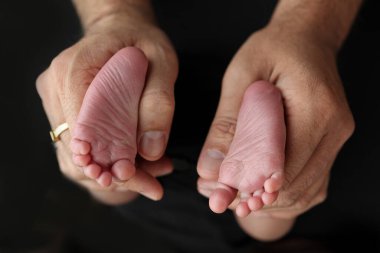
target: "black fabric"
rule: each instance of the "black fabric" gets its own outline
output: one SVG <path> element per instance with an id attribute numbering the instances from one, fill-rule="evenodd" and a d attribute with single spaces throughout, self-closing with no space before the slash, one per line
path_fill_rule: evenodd
<path id="1" fill-rule="evenodd" d="M 196 173 L 195 166 L 187 161 L 174 159 L 175 173 L 160 179 L 165 190 L 164 198 L 158 202 L 153 202 L 145 198 L 139 198 L 133 202 L 118 208 L 121 213 L 128 219 L 139 224 L 142 224 L 149 229 L 168 241 L 172 249 L 176 252 L 250 252 L 253 247 L 253 242 L 239 227 L 234 220 L 232 212 L 227 212 L 221 215 L 216 215 L 212 213 L 208 206 L 208 200 L 196 192 L 196 181 L 197 177 Z"/>

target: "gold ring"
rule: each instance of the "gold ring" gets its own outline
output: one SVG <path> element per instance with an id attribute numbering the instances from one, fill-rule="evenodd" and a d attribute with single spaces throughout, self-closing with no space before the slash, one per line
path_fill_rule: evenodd
<path id="1" fill-rule="evenodd" d="M 60 139 L 60 135 L 65 131 L 69 129 L 69 127 L 67 123 L 64 123 L 58 126 L 58 127 L 51 131 L 50 132 L 50 136 L 53 142 L 55 143 L 59 141 Z"/>

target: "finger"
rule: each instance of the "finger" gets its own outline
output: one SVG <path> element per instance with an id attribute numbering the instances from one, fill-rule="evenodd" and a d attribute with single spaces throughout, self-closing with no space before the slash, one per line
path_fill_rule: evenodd
<path id="1" fill-rule="evenodd" d="M 36 88 L 39 95 L 42 101 L 42 104 L 45 111 L 50 124 L 53 128 L 64 122 L 64 117 L 57 93 L 57 85 L 54 80 L 51 76 L 51 72 L 49 68 L 40 74 L 36 81 Z"/>
<path id="2" fill-rule="evenodd" d="M 204 179 L 205 178 L 198 178 L 197 183 L 197 190 L 200 192 L 205 192 L 203 193 L 209 192 L 210 194 L 201 194 L 204 195 L 206 197 L 210 197 L 211 194 L 216 188 L 218 183 L 216 181 Z"/>
<path id="3" fill-rule="evenodd" d="M 315 99 L 316 94 L 313 91 L 317 89 L 313 86 L 322 85 L 312 80 L 306 80 L 300 83 L 295 83 L 294 80 L 299 80 L 299 77 L 290 75 L 289 76 L 279 79 L 276 85 L 281 91 L 284 99 L 286 126 L 287 132 L 286 131 L 285 174 L 283 187 L 286 188 L 290 185 L 304 168 L 312 156 L 314 154 L 322 139 L 327 133 L 327 122 L 321 112 L 321 102 Z M 301 104 L 304 106 L 299 106 Z"/>
<path id="4" fill-rule="evenodd" d="M 50 68 L 45 71 L 37 78 L 36 83 L 37 91 L 41 98 L 43 106 L 51 126 L 53 130 L 59 125 L 65 122 L 65 117 L 63 113 L 58 94 L 56 87 L 58 86 L 57 81 L 54 76 Z M 71 157 L 72 155 L 67 144 L 70 139 L 70 135 L 69 131 L 64 131 L 60 136 L 60 141 L 56 142 L 55 145 L 60 166 L 61 171 L 68 177 L 72 180 L 83 180 L 83 172 L 79 170 L 79 168 L 75 166 L 71 163 Z"/>
<path id="5" fill-rule="evenodd" d="M 167 143 L 173 117 L 175 104 L 174 99 L 174 85 L 178 72 L 178 65 L 176 56 L 172 53 L 164 52 L 160 49 L 152 48 L 142 48 L 149 61 L 148 76 L 147 75 L 146 85 L 141 98 L 139 110 L 138 135 L 138 151 L 141 156 L 147 160 L 153 161 L 159 159 L 163 154 L 166 148 Z"/>
<path id="6" fill-rule="evenodd" d="M 167 175 L 171 173 L 172 173 L 173 169 L 172 161 L 167 157 L 163 156 L 160 160 L 152 162 L 153 161 L 146 161 L 145 159 L 139 158 L 138 158 L 136 162 L 137 164 L 137 168 L 143 170 L 147 173 L 154 177 L 158 177 Z"/>
<path id="7" fill-rule="evenodd" d="M 156 179 L 146 172 L 142 170 L 136 170 L 136 173 L 134 177 L 129 180 L 125 182 L 119 182 L 117 186 L 117 191 L 133 191 L 138 193 L 148 198 L 156 201 L 161 199 L 163 197 L 163 193 L 164 193 L 162 185 L 159 183 L 157 179 Z"/>
<path id="8" fill-rule="evenodd" d="M 327 195 L 327 191 L 329 180 L 329 175 L 324 175 L 321 177 L 310 186 L 309 190 L 303 193 L 292 206 L 283 207 L 276 204 L 276 202 L 271 206 L 267 206 L 260 210 L 254 215 L 261 216 L 271 216 L 277 218 L 285 218 L 283 219 L 295 218 L 305 212 L 309 210 L 316 205 L 322 203 L 325 199 Z"/>
<path id="9" fill-rule="evenodd" d="M 323 137 L 320 143 L 301 172 L 295 177 L 291 183 L 283 187 L 279 194 L 278 200 L 276 202 L 276 206 L 291 206 L 295 204 L 301 196 L 305 193 L 310 192 L 310 188 L 322 175 L 327 176 L 330 169 L 335 159 L 339 149 L 336 142 L 335 142 L 330 135 L 325 135 L 327 136 Z"/>
<path id="10" fill-rule="evenodd" d="M 198 178 L 197 183 L 197 189 L 200 194 L 207 198 L 209 198 L 211 194 L 214 190 L 216 188 L 217 182 L 215 181 L 207 180 L 202 178 Z"/>

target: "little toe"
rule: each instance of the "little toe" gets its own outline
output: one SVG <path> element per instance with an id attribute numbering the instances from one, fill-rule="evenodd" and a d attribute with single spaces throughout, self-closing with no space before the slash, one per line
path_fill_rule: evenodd
<path id="1" fill-rule="evenodd" d="M 85 176 L 87 176 L 87 177 L 95 180 L 95 179 L 99 178 L 100 175 L 102 170 L 100 166 L 96 164 L 91 164 L 87 166 L 86 166 L 83 171 Z"/>
<path id="2" fill-rule="evenodd" d="M 70 146 L 73 153 L 79 155 L 86 155 L 90 153 L 91 147 L 89 143 L 84 141 L 82 141 L 78 139 L 72 139 Z"/>
<path id="3" fill-rule="evenodd" d="M 269 178 L 265 181 L 264 186 L 265 192 L 269 193 L 273 193 L 279 191 L 282 186 L 284 178 L 284 174 L 281 172 L 276 172 Z"/>
<path id="4" fill-rule="evenodd" d="M 91 159 L 91 156 L 89 155 L 81 155 L 73 154 L 73 161 L 75 165 L 82 167 L 86 166 L 90 163 Z"/>
<path id="5" fill-rule="evenodd" d="M 221 183 L 220 182 L 215 190 L 214 190 L 209 199 L 209 205 L 211 210 L 216 213 L 222 213 L 225 211 L 235 198 L 237 194 L 237 191 L 233 189 L 228 186 Z"/>
<path id="6" fill-rule="evenodd" d="M 250 210 L 252 211 L 256 211 L 262 208 L 263 206 L 264 205 L 262 200 L 261 197 L 257 196 L 252 196 L 252 197 L 248 199 L 247 203 Z"/>
<path id="7" fill-rule="evenodd" d="M 265 192 L 264 192 L 261 197 L 262 201 L 264 204 L 265 205 L 270 205 L 276 200 L 278 196 L 278 192 L 269 193 Z"/>
<path id="8" fill-rule="evenodd" d="M 114 177 L 119 180 L 124 181 L 128 180 L 134 175 L 136 170 L 134 165 L 131 161 L 124 159 L 118 161 L 112 166 L 111 171 Z"/>
<path id="9" fill-rule="evenodd" d="M 106 171 L 104 172 L 102 172 L 98 178 L 95 180 L 99 183 L 98 184 L 104 187 L 106 187 L 110 186 L 110 185 L 112 181 L 112 174 L 110 172 Z"/>
<path id="10" fill-rule="evenodd" d="M 248 206 L 247 202 L 243 201 L 244 202 L 240 202 L 236 208 L 236 215 L 239 217 L 243 218 L 249 215 L 251 212 L 250 208 Z"/>

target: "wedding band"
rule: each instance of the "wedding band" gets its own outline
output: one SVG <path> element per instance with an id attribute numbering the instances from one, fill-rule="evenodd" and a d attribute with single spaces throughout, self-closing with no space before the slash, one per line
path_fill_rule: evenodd
<path id="1" fill-rule="evenodd" d="M 53 142 L 54 143 L 58 142 L 60 140 L 60 136 L 64 131 L 68 130 L 69 127 L 67 123 L 62 123 L 64 124 L 61 124 L 56 128 L 54 130 L 50 131 L 50 136 Z"/>

